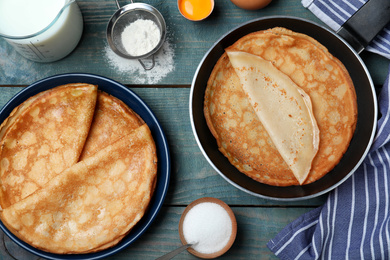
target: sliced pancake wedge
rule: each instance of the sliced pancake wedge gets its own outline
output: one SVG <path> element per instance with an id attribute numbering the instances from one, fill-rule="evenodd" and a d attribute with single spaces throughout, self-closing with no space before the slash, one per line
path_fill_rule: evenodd
<path id="1" fill-rule="evenodd" d="M 147 209 L 156 184 L 157 165 L 156 148 L 150 131 L 146 124 L 119 140 L 71 167 L 55 177 L 42 188 L 24 199 L 3 210 L 1 216 L 3 223 L 21 239 L 37 248 L 49 252 L 63 254 L 95 252 L 114 245 L 122 239 L 142 217 Z"/>
<path id="2" fill-rule="evenodd" d="M 24 198 L 43 186 L 52 178 L 77 162 L 81 153 L 91 125 L 95 107 L 97 94 L 97 86 L 89 84 L 78 83 L 64 85 L 42 92 L 30 98 L 15 109 L 7 119 L 2 123 L 0 133 L 0 177 L 1 181 L 0 200 L 1 208 L 6 208 Z"/>
<path id="3" fill-rule="evenodd" d="M 274 28 L 251 33 L 241 38 L 225 51 L 241 51 L 258 56 L 270 62 L 310 96 L 314 115 L 320 132 L 319 150 L 313 160 L 311 169 L 307 178 L 303 184 L 309 184 L 321 178 L 337 165 L 348 148 L 350 142 L 355 130 L 357 119 L 357 106 L 355 90 L 351 79 L 343 64 L 336 58 L 322 45 L 314 39 L 306 35 L 283 28 Z M 263 125 L 260 121 L 241 86 L 241 82 L 225 52 L 216 63 L 209 78 L 205 93 L 204 108 L 204 114 L 208 127 L 215 138 L 219 149 L 238 170 L 257 181 L 276 186 L 287 186 L 300 184 L 282 157 Z"/>
<path id="4" fill-rule="evenodd" d="M 234 69 L 240 80 L 243 89 L 256 114 L 263 125 L 278 151 L 293 173 L 301 185 L 304 182 L 308 175 L 312 165 L 312 161 L 318 150 L 319 140 L 319 132 L 317 124 L 313 114 L 311 101 L 309 96 L 300 88 L 286 75 L 273 66 L 271 62 L 255 55 L 240 51 L 227 51 L 229 59 Z"/>
<path id="5" fill-rule="evenodd" d="M 102 91 L 98 91 L 96 107 L 91 127 L 80 158 L 82 160 L 92 155 L 103 148 L 119 139 L 121 137 L 127 135 L 144 123 L 141 117 L 120 100 Z"/>

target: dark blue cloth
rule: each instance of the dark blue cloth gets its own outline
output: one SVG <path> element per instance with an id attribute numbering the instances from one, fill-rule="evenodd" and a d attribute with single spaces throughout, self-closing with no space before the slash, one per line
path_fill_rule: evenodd
<path id="1" fill-rule="evenodd" d="M 281 259 L 390 259 L 390 150 L 390 95 L 389 91 L 390 83 L 388 77 L 382 88 L 378 98 L 381 117 L 378 122 L 377 133 L 369 153 L 361 165 L 352 176 L 336 189 L 330 192 L 324 205 L 305 214 L 284 228 L 276 237 L 269 241 L 267 245 L 272 252 Z M 367 1 L 359 0 L 303 0 L 301 3 L 332 28 L 336 30 Z M 390 24 L 373 41 L 366 50 L 372 51 L 390 59 Z"/>

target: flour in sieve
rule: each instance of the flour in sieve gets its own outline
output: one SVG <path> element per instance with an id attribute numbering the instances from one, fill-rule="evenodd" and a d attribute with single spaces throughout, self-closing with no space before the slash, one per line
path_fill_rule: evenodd
<path id="1" fill-rule="evenodd" d="M 161 36 L 161 32 L 156 23 L 151 20 L 139 19 L 127 25 L 121 35 L 122 43 L 127 53 L 133 56 L 141 56 L 150 52 L 157 46 L 160 40 Z"/>
<path id="2" fill-rule="evenodd" d="M 106 59 L 109 65 L 123 75 L 129 77 L 133 84 L 157 84 L 170 73 L 175 70 L 174 57 L 174 50 L 172 45 L 169 41 L 169 36 L 164 43 L 161 48 L 155 55 L 155 67 L 151 70 L 145 70 L 141 65 L 138 60 L 134 59 L 135 60 L 123 58 L 114 53 L 107 43 L 104 49 Z M 151 56 L 150 58 L 143 59 L 144 63 L 149 64 L 148 62 L 151 62 Z"/>

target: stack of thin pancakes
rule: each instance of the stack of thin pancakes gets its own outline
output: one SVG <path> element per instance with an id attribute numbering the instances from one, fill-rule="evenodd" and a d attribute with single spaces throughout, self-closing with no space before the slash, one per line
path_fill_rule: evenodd
<path id="1" fill-rule="evenodd" d="M 338 164 L 348 147 L 356 127 L 357 115 L 357 107 L 355 90 L 351 79 L 343 64 L 336 58 L 330 54 L 324 46 L 309 36 L 282 28 L 274 28 L 268 30 L 251 33 L 243 37 L 225 50 L 229 52 L 244 52 L 258 56 L 269 62 L 289 78 L 310 97 L 313 112 L 319 131 L 319 143 L 318 150 L 311 164 L 311 168 L 307 177 L 303 183 L 299 182 L 281 155 L 256 114 L 247 94 L 243 89 L 243 85 L 231 63 L 226 52 L 219 59 L 211 73 L 205 93 L 204 108 L 205 117 L 210 130 L 216 139 L 219 149 L 238 170 L 257 181 L 274 186 L 286 186 L 312 183 L 325 175 Z"/>
<path id="2" fill-rule="evenodd" d="M 0 218 L 9 230 L 22 240 L 39 249 L 53 253 L 66 254 L 96 252 L 113 246 L 121 240 L 143 216 L 148 206 L 156 185 L 157 161 L 155 144 L 148 127 L 138 115 L 118 99 L 98 90 L 94 85 L 78 83 L 60 86 L 40 93 L 30 98 L 15 109 L 3 123 L 0 130 L 0 170 L 1 188 L 0 199 L 1 211 Z"/>

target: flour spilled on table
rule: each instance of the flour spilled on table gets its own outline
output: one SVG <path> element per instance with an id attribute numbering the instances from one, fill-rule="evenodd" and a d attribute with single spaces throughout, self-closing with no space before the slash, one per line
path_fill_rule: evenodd
<path id="1" fill-rule="evenodd" d="M 131 73 L 132 78 L 135 84 L 155 84 L 159 82 L 171 72 L 175 70 L 174 57 L 174 50 L 172 45 L 167 38 L 160 50 L 155 54 L 155 65 L 153 69 L 149 70 L 145 70 L 136 58 L 135 60 L 123 58 L 114 53 L 107 43 L 105 47 L 104 52 L 109 65 L 113 67 L 122 73 Z M 152 61 L 152 56 L 142 60 L 147 67 Z"/>

